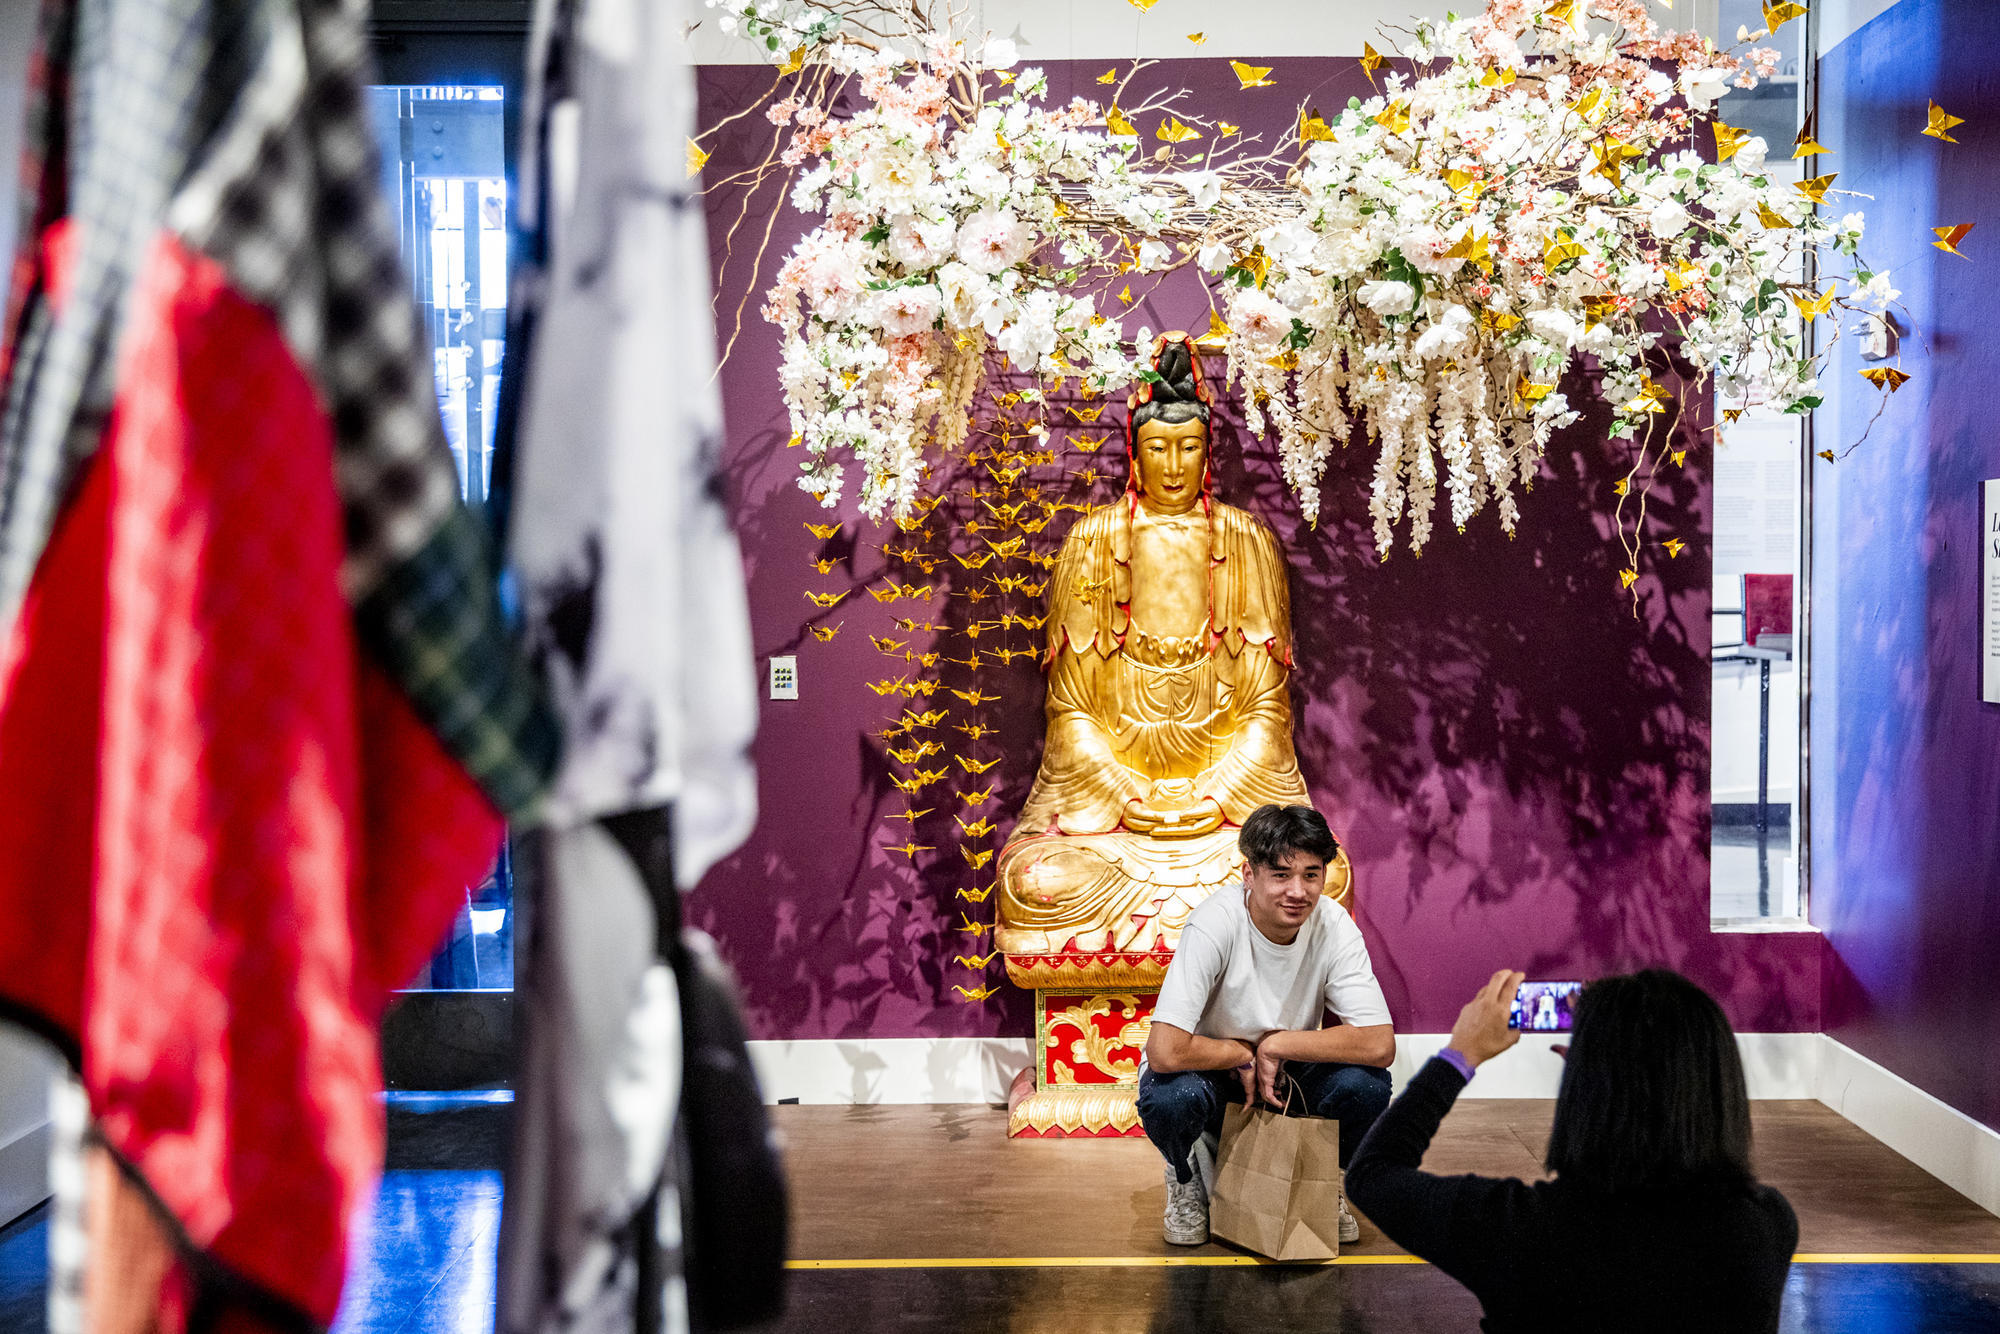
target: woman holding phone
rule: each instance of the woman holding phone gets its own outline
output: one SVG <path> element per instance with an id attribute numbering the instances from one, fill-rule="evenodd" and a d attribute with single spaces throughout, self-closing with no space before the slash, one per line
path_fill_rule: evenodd
<path id="1" fill-rule="evenodd" d="M 1519 1042 L 1507 1016 L 1522 973 L 1502 970 L 1462 1009 L 1446 1051 L 1426 1064 L 1358 1146 L 1346 1176 L 1347 1195 L 1388 1237 L 1466 1285 L 1481 1300 L 1487 1334 L 1562 1334 L 1566 1331 L 1776 1331 L 1786 1275 L 1798 1236 L 1796 1217 L 1781 1193 L 1756 1181 L 1751 1171 L 1749 1102 L 1734 1036 L 1718 1005 L 1696 985 L 1672 971 L 1653 970 L 1591 982 L 1579 1000 L 1546 1160 L 1554 1179 L 1531 1184 L 1514 1179 L 1429 1174 L 1418 1167 L 1439 1124 L 1478 1066 Z"/>

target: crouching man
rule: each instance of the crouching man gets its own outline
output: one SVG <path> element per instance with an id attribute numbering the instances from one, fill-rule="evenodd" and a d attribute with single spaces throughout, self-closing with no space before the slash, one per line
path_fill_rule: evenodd
<path id="1" fill-rule="evenodd" d="M 1140 1072 L 1138 1110 L 1145 1132 L 1168 1161 L 1164 1236 L 1169 1243 L 1197 1246 L 1208 1239 L 1208 1185 L 1225 1102 L 1243 1101 L 1339 1121 L 1342 1166 L 1389 1102 L 1395 1043 L 1392 1021 L 1358 928 L 1345 910 L 1322 894 L 1326 873 L 1339 848 L 1324 819 L 1310 807 L 1266 805 L 1245 820 L 1238 842 L 1246 863 L 1242 888 L 1222 887 L 1191 912 L 1159 994 Z M 1343 1206 L 1339 1235 L 1344 1243 L 1358 1240 L 1358 1226 Z M 1337 1027 L 1321 1027 L 1328 1009 L 1342 1021 Z"/>

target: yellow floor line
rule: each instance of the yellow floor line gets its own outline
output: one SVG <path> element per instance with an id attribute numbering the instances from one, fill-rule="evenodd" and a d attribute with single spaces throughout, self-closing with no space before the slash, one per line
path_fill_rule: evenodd
<path id="1" fill-rule="evenodd" d="M 1076 1257 L 949 1257 L 915 1258 L 801 1259 L 786 1261 L 788 1269 L 811 1270 L 1103 1267 L 1110 1268 L 1262 1266 L 1284 1264 L 1307 1265 L 1418 1265 L 1426 1263 L 1417 1257 L 1403 1254 L 1344 1255 L 1330 1261 L 1280 1262 L 1254 1256 L 1224 1255 Z M 1919 1264 L 2000 1264 L 2000 1253 L 1798 1253 L 1793 1263 L 1866 1265 Z"/>

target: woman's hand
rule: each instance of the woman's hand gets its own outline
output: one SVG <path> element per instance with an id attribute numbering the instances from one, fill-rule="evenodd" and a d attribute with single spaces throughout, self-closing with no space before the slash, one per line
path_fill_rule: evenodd
<path id="1" fill-rule="evenodd" d="M 1511 998 L 1526 975 L 1522 972 L 1504 969 L 1495 973 L 1487 985 L 1464 1006 L 1452 1030 L 1448 1045 L 1477 1066 L 1514 1046 L 1520 1039 L 1519 1031 L 1508 1027 Z"/>

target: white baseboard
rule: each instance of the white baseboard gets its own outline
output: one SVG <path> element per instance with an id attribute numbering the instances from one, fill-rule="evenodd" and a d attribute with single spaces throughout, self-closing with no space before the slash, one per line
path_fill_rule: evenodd
<path id="1" fill-rule="evenodd" d="M 1822 1037 L 1815 1097 L 1845 1118 L 1987 1210 L 2000 1215 L 2000 1133 L 1929 1094 L 1861 1054 L 1828 1037 Z"/>
<path id="2" fill-rule="evenodd" d="M 922 1039 L 783 1041 L 752 1042 L 748 1045 L 768 1102 L 796 1099 L 803 1104 L 860 1104 L 993 1103 L 1004 1101 L 1011 1080 L 1033 1060 L 1031 1039 L 936 1038 Z M 1752 1098 L 1814 1098 L 1820 1036 L 1814 1034 L 1747 1034 L 1738 1036 Z M 1527 1034 L 1516 1049 L 1482 1068 L 1464 1096 L 1479 1098 L 1555 1098 L 1560 1079 L 1562 1060 L 1550 1050 L 1559 1035 Z M 1448 1034 L 1401 1034 L 1392 1074 L 1399 1088 L 1448 1041 Z"/>
<path id="3" fill-rule="evenodd" d="M 1013 1078 L 1032 1061 L 1033 1040 L 1027 1039 L 968 1038 L 753 1041 L 747 1044 L 767 1103 L 795 1100 L 805 1104 L 1003 1103 Z"/>

